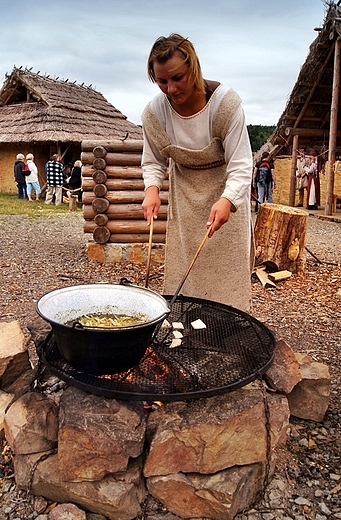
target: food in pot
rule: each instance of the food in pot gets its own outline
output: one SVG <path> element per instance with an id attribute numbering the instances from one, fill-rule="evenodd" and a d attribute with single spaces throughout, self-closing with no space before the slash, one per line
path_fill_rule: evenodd
<path id="1" fill-rule="evenodd" d="M 69 326 L 74 326 L 75 323 L 81 325 L 86 328 L 96 328 L 113 329 L 125 327 L 129 327 L 141 324 L 146 322 L 146 316 L 142 315 L 131 315 L 119 314 L 97 313 L 91 314 L 86 314 L 79 317 L 75 320 L 71 320 L 65 324 Z"/>

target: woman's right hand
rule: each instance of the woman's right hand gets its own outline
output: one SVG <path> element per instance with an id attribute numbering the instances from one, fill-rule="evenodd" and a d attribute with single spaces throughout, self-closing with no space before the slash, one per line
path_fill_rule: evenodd
<path id="1" fill-rule="evenodd" d="M 159 191 L 157 186 L 150 186 L 146 191 L 144 200 L 142 204 L 143 214 L 144 212 L 144 217 L 147 221 L 148 225 L 150 224 L 152 218 L 156 220 L 161 203 L 159 195 Z"/>

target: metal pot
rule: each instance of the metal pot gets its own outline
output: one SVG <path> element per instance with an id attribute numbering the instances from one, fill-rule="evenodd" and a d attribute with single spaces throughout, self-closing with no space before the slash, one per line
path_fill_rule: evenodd
<path id="1" fill-rule="evenodd" d="M 101 375 L 121 372 L 125 371 L 139 363 L 162 322 L 166 318 L 170 311 L 168 303 L 162 296 L 151 290 L 133 285 L 97 284 L 88 284 L 68 287 L 52 291 L 44 295 L 38 300 L 36 307 L 38 314 L 51 324 L 57 345 L 60 353 L 67 362 L 76 369 L 94 375 Z M 143 315 L 145 322 L 137 325 L 112 329 L 81 328 L 66 324 L 77 320 L 80 316 L 94 313 L 137 315 Z"/>

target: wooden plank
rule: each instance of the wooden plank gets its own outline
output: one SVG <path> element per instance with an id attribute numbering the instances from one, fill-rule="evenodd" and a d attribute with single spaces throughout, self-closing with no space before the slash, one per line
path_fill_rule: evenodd
<path id="1" fill-rule="evenodd" d="M 292 274 L 291 272 L 287 270 L 282 270 L 284 271 L 280 271 L 273 273 L 269 273 L 268 277 L 272 280 L 276 282 L 282 280 L 287 279 L 292 276 Z"/>

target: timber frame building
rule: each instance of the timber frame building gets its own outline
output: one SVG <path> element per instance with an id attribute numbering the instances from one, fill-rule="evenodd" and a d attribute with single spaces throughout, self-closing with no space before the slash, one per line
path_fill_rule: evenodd
<path id="1" fill-rule="evenodd" d="M 324 162 L 328 162 L 328 169 L 326 183 L 326 192 L 325 211 L 326 215 L 331 215 L 334 191 L 335 161 L 341 161 L 341 125 L 340 96 L 341 34 L 341 0 L 336 3 L 329 1 L 325 3 L 326 11 L 324 23 L 322 28 L 316 28 L 318 35 L 311 45 L 305 62 L 301 68 L 296 82 L 293 88 L 284 111 L 280 117 L 275 130 L 269 140 L 256 155 L 257 160 L 262 151 L 266 150 L 270 151 L 272 158 L 283 156 L 292 156 L 292 165 L 290 179 L 289 205 L 294 205 L 295 189 L 295 176 L 297 152 L 300 147 L 305 147 L 307 151 L 314 149 Z"/>
<path id="2" fill-rule="evenodd" d="M 31 70 L 15 67 L 11 74 L 7 75 L 0 91 L 0 192 L 16 193 L 16 186 L 13 177 L 13 164 L 18 153 L 33 153 L 38 167 L 40 184 L 45 184 L 44 164 L 55 153 L 59 153 L 63 158 L 65 164 L 81 159 L 81 142 L 88 139 L 95 140 L 122 139 L 142 139 L 142 129 L 130 121 L 98 92 L 91 87 L 70 82 L 32 72 Z"/>

